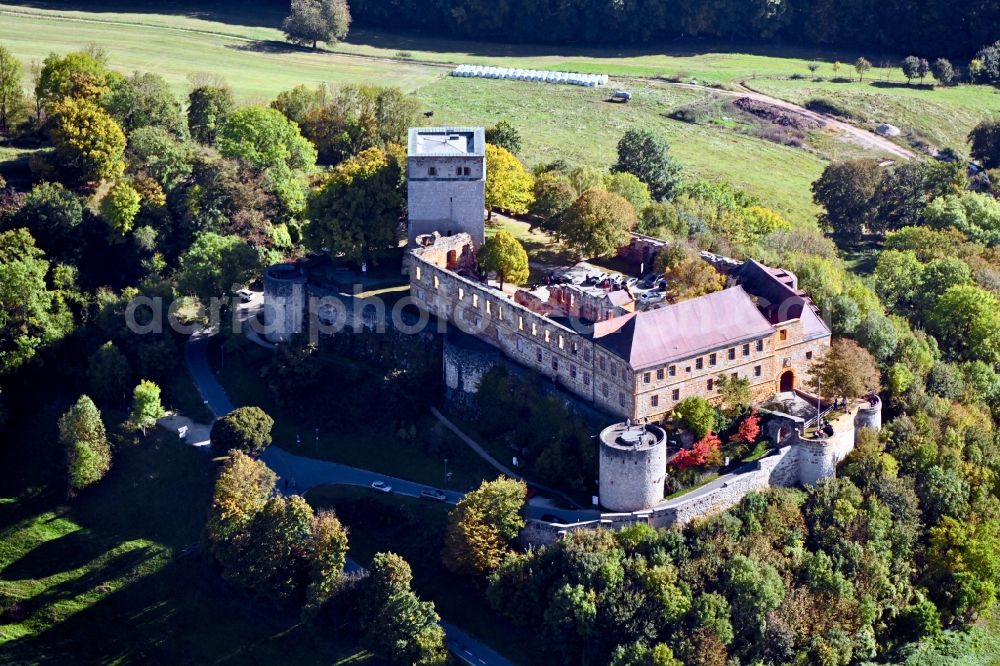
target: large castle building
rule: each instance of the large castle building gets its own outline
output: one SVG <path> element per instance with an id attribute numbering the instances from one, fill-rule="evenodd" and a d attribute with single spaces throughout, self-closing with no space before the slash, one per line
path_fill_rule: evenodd
<path id="1" fill-rule="evenodd" d="M 669 414 L 677 403 L 692 395 L 718 401 L 720 376 L 747 378 L 756 400 L 768 399 L 776 393 L 806 387 L 812 362 L 829 346 L 831 333 L 808 298 L 797 287 L 795 275 L 748 260 L 729 275 L 728 289 L 651 310 L 627 313 L 597 322 L 560 317 L 549 308 L 532 308 L 529 300 L 517 298 L 475 278 L 463 265 L 473 253 L 471 238 L 466 234 L 448 237 L 436 234 L 419 238 L 410 263 L 411 296 L 419 307 L 502 350 L 508 357 L 551 378 L 568 391 L 608 413 L 629 419 L 657 421 Z"/>

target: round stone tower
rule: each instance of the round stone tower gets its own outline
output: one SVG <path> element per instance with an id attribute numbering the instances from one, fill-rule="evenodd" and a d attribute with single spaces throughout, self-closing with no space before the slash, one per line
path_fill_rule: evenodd
<path id="1" fill-rule="evenodd" d="M 881 431 L 881 417 L 882 405 L 881 401 L 876 394 L 871 402 L 865 403 L 859 409 L 854 419 L 855 435 L 863 429 L 868 428 L 877 431 Z"/>
<path id="2" fill-rule="evenodd" d="M 307 277 L 302 267 L 292 262 L 268 267 L 264 272 L 263 280 L 264 294 L 263 318 L 266 339 L 274 343 L 286 341 L 297 333 L 302 332 L 306 298 L 305 296 Z"/>
<path id="3" fill-rule="evenodd" d="M 605 428 L 600 434 L 599 477 L 599 497 L 601 505 L 610 511 L 621 512 L 631 512 L 649 509 L 660 503 L 663 499 L 667 452 L 665 431 L 657 425 L 629 425 L 618 423 Z"/>

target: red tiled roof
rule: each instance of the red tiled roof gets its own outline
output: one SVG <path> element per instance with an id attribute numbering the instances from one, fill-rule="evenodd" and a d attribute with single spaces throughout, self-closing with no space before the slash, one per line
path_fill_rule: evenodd
<path id="1" fill-rule="evenodd" d="M 748 294 L 739 286 L 650 311 L 630 314 L 595 324 L 593 337 L 597 343 L 628 362 L 634 370 L 692 357 L 699 353 L 722 348 L 774 333 L 774 328 L 760 312 Z"/>

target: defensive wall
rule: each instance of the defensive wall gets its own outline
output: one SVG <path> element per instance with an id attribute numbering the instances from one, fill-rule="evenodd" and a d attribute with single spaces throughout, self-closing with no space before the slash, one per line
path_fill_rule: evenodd
<path id="1" fill-rule="evenodd" d="M 882 403 L 876 398 L 874 404 L 858 408 L 856 412 L 848 415 L 851 425 L 829 436 L 816 439 L 807 436 L 803 429 L 804 421 L 790 416 L 787 423 L 780 423 L 768 433 L 776 433 L 790 424 L 795 428 L 785 435 L 781 445 L 760 459 L 749 463 L 703 487 L 671 500 L 664 501 L 649 509 L 626 513 L 602 513 L 599 518 L 563 525 L 528 519 L 520 540 L 526 545 L 538 546 L 553 543 L 571 530 L 599 528 L 616 529 L 635 523 L 644 523 L 656 528 L 683 525 L 695 519 L 719 513 L 737 504 L 750 492 L 767 490 L 772 487 L 792 487 L 813 485 L 826 478 L 835 477 L 837 465 L 853 450 L 859 431 L 864 428 L 880 429 Z"/>

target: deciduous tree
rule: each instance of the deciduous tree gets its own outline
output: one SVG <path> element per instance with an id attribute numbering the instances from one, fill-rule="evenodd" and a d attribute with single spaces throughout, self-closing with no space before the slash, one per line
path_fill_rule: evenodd
<path id="1" fill-rule="evenodd" d="M 101 211 L 104 218 L 110 227 L 120 235 L 124 235 L 131 231 L 136 217 L 140 211 L 141 199 L 140 194 L 128 181 L 118 181 L 107 193 L 101 203 Z"/>
<path id="2" fill-rule="evenodd" d="M 937 301 L 929 316 L 928 327 L 948 355 L 955 360 L 974 361 L 980 360 L 989 363 L 1000 363 L 1000 303 L 993 294 L 973 285 L 960 285 L 949 288 Z"/>
<path id="3" fill-rule="evenodd" d="M 616 172 L 604 176 L 604 187 L 610 192 L 618 194 L 631 203 L 637 212 L 641 213 L 651 201 L 651 194 L 648 186 L 632 173 L 624 172 Z"/>
<path id="4" fill-rule="evenodd" d="M 207 523 L 207 532 L 214 556 L 225 566 L 236 556 L 247 538 L 249 526 L 253 518 L 263 507 L 274 491 L 277 477 L 264 463 L 254 459 L 239 451 L 233 449 L 221 466 L 215 485 Z"/>
<path id="5" fill-rule="evenodd" d="M 310 574 L 310 582 L 307 592 L 307 600 L 308 608 L 317 610 L 333 596 L 344 570 L 347 559 L 348 545 L 348 530 L 341 523 L 332 511 L 319 511 L 312 520 L 311 531 L 312 560 Z"/>
<path id="6" fill-rule="evenodd" d="M 443 556 L 444 565 L 455 573 L 466 575 L 483 575 L 497 568 L 525 522 L 520 514 L 526 496 L 526 485 L 521 481 L 501 477 L 494 481 L 483 482 L 480 487 L 464 496 L 449 515 L 449 523 Z"/>
<path id="7" fill-rule="evenodd" d="M 88 358 L 87 375 L 92 392 L 100 401 L 116 404 L 121 404 L 125 402 L 126 388 L 131 378 L 131 368 L 125 355 L 109 339 Z"/>
<path id="8" fill-rule="evenodd" d="M 134 388 L 131 408 L 129 416 L 129 422 L 133 427 L 141 429 L 144 435 L 147 428 L 153 426 L 165 413 L 160 397 L 161 393 L 160 388 L 156 383 L 144 379 Z"/>
<path id="9" fill-rule="evenodd" d="M 210 435 L 212 452 L 216 455 L 225 456 L 232 450 L 238 450 L 253 457 L 259 457 L 272 441 L 271 431 L 275 421 L 261 407 L 251 406 L 243 406 L 236 409 L 213 423 Z"/>
<path id="10" fill-rule="evenodd" d="M 613 255 L 621 247 L 628 243 L 629 233 L 638 223 L 635 210 L 630 203 L 619 195 L 602 190 L 592 189 L 583 193 L 563 215 L 558 231 L 564 242 L 572 248 L 580 255 L 588 258 Z"/>
<path id="11" fill-rule="evenodd" d="M 623 172 L 632 173 L 648 186 L 653 198 L 660 201 L 670 198 L 681 181 L 681 166 L 669 156 L 669 145 L 660 137 L 647 130 L 631 129 L 624 134 L 617 147 L 618 161 L 612 168 L 612 172 Z"/>
<path id="12" fill-rule="evenodd" d="M 9 135 L 15 124 L 21 120 L 25 114 L 26 105 L 22 88 L 23 73 L 21 64 L 8 49 L 0 45 L 0 135 Z"/>
<path id="13" fill-rule="evenodd" d="M 691 396 L 683 400 L 676 405 L 673 412 L 674 416 L 679 419 L 691 430 L 697 439 L 701 439 L 710 433 L 715 423 L 716 414 L 714 409 L 705 399 L 698 396 Z"/>
<path id="14" fill-rule="evenodd" d="M 502 119 L 492 126 L 485 129 L 485 139 L 487 143 L 504 149 L 515 155 L 520 154 L 522 145 L 520 133 L 508 120 Z"/>
<path id="15" fill-rule="evenodd" d="M 174 96 L 169 83 L 159 74 L 134 72 L 129 78 L 113 72 L 108 78 L 110 91 L 101 102 L 103 106 L 129 135 L 136 129 L 150 126 L 163 128 L 177 138 L 186 138 L 187 129 L 180 105 Z"/>
<path id="16" fill-rule="evenodd" d="M 687 252 L 684 257 L 667 268 L 664 273 L 667 283 L 666 293 L 672 299 L 676 301 L 692 298 L 715 292 L 721 290 L 725 283 L 725 278 L 699 256 L 692 252 Z"/>
<path id="17" fill-rule="evenodd" d="M 358 262 L 375 260 L 379 252 L 397 247 L 404 201 L 401 191 L 402 158 L 395 152 L 377 148 L 370 148 L 336 167 L 324 183 L 310 198 L 308 208 L 310 222 L 305 231 L 306 242 L 315 249 L 328 248 Z"/>
<path id="18" fill-rule="evenodd" d="M 863 57 L 859 57 L 854 64 L 854 70 L 858 73 L 859 77 L 859 81 L 863 81 L 864 74 L 872 68 L 872 63 Z"/>
<path id="19" fill-rule="evenodd" d="M 837 339 L 832 342 L 830 349 L 813 364 L 812 372 L 815 384 L 819 379 L 819 389 L 824 396 L 854 399 L 879 388 L 881 383 L 880 375 L 876 361 L 872 354 L 850 339 Z"/>
<path id="20" fill-rule="evenodd" d="M 319 40 L 331 44 L 342 40 L 347 36 L 352 19 L 347 0 L 291 0 L 291 13 L 283 21 L 282 28 L 288 40 L 300 44 L 310 44 L 315 49 Z"/>
<path id="21" fill-rule="evenodd" d="M 52 104 L 50 110 L 52 139 L 59 161 L 74 172 L 82 181 L 114 180 L 123 174 L 125 166 L 124 154 L 126 145 L 126 137 L 121 128 L 108 113 L 92 101 L 67 97 Z"/>
<path id="22" fill-rule="evenodd" d="M 96 406 L 88 396 L 84 395 L 65 413 L 59 419 L 59 439 L 66 451 L 66 458 L 68 485 L 71 491 L 76 491 L 100 481 L 111 467 L 111 449 L 100 413 Z"/>
<path id="23" fill-rule="evenodd" d="M 931 65 L 931 71 L 936 81 L 943 85 L 951 85 L 954 80 L 954 68 L 951 62 L 944 58 L 937 58 Z"/>
<path id="24" fill-rule="evenodd" d="M 235 102 L 231 91 L 228 87 L 214 86 L 201 86 L 194 89 L 189 93 L 187 118 L 189 131 L 193 139 L 205 145 L 214 145 L 218 134 L 235 108 Z"/>
<path id="25" fill-rule="evenodd" d="M 34 240 L 26 228 L 0 232 L 0 375 L 10 373 L 35 357 L 39 349 L 61 338 L 71 330 L 73 322 L 72 317 L 64 302 L 46 285 L 46 276 L 49 271 L 49 262 L 44 259 L 44 253 L 35 246 Z"/>
<path id="26" fill-rule="evenodd" d="M 547 171 L 536 177 L 533 188 L 534 200 L 528 210 L 531 214 L 541 219 L 540 227 L 550 232 L 557 232 L 563 214 L 567 211 L 577 198 L 577 193 L 566 177 L 558 171 Z"/>
<path id="27" fill-rule="evenodd" d="M 83 52 L 73 52 L 62 57 L 53 53 L 46 57 L 38 76 L 35 88 L 35 95 L 40 105 L 46 109 L 67 97 L 95 102 L 108 92 L 107 78 L 108 72 L 105 61 L 91 53 Z"/>
<path id="28" fill-rule="evenodd" d="M 373 558 L 362 600 L 360 612 L 365 644 L 380 657 L 397 666 L 443 666 L 448 660 L 445 638 L 432 602 L 421 602 L 411 589 L 412 574 L 409 564 L 401 557 L 393 553 L 377 553 Z"/>
<path id="29" fill-rule="evenodd" d="M 491 217 L 494 208 L 514 215 L 526 214 L 534 198 L 533 189 L 533 178 L 514 154 L 501 147 L 487 144 L 486 149 L 487 172 L 486 177 L 486 207 Z"/>
<path id="30" fill-rule="evenodd" d="M 177 276 L 178 285 L 183 292 L 201 297 L 206 300 L 230 292 L 234 286 L 244 285 L 261 268 L 257 252 L 237 236 L 225 236 L 211 232 L 204 232 L 196 236 L 194 243 L 180 256 Z"/>
<path id="31" fill-rule="evenodd" d="M 882 177 L 882 173 L 876 161 L 869 159 L 862 159 L 835 163 L 826 167 L 820 178 L 812 184 L 813 201 L 824 208 L 824 212 L 819 216 L 820 225 L 834 233 L 857 236 L 872 225 L 876 208 L 872 202 Z"/>
<path id="32" fill-rule="evenodd" d="M 478 257 L 481 270 L 495 273 L 499 279 L 501 290 L 505 282 L 516 284 L 522 284 L 527 280 L 529 275 L 528 256 L 520 242 L 509 232 L 505 230 L 500 230 L 493 236 L 485 241 L 479 249 Z"/>
<path id="33" fill-rule="evenodd" d="M 985 168 L 992 169 L 1000 167 L 1000 121 L 982 121 L 970 132 L 968 139 L 970 146 L 970 154 L 972 158 L 980 161 Z"/>

